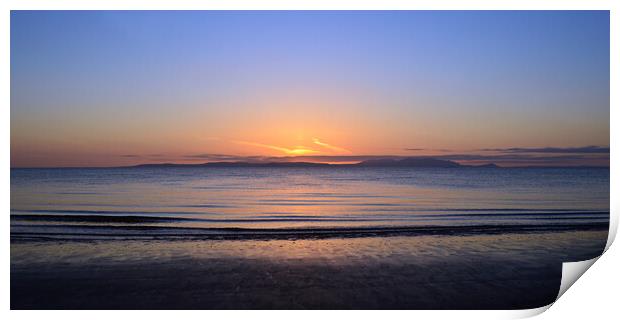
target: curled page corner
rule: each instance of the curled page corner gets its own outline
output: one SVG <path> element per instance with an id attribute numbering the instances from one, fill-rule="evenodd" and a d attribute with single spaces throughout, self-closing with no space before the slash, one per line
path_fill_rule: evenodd
<path id="1" fill-rule="evenodd" d="M 556 301 L 586 272 L 601 256 L 596 257 L 588 260 L 573 262 L 567 262 L 563 263 L 562 268 L 562 275 L 560 287 Z"/>
<path id="2" fill-rule="evenodd" d="M 545 306 L 531 309 L 521 310 L 513 314 L 514 317 L 522 319 L 536 316 L 543 313 L 549 309 L 554 303 L 558 301 L 563 294 L 601 257 L 599 256 L 596 257 L 588 260 L 573 262 L 564 262 L 562 265 L 562 276 L 559 291 L 555 301 Z"/>
<path id="3" fill-rule="evenodd" d="M 610 212 L 610 221 L 608 235 L 608 239 L 603 254 L 608 250 L 614 241 L 618 230 L 618 220 L 619 218 L 617 214 L 611 214 Z"/>
<path id="4" fill-rule="evenodd" d="M 588 260 L 572 262 L 564 262 L 562 265 L 562 275 L 561 282 L 558 294 L 554 302 L 542 307 L 524 310 L 514 315 L 519 318 L 529 318 L 543 313 L 551 307 L 554 303 L 558 301 L 563 294 L 606 252 L 612 244 L 617 233 L 618 227 L 617 217 L 610 217 L 610 226 L 606 246 L 602 254 L 598 256 Z"/>
<path id="5" fill-rule="evenodd" d="M 543 313 L 550 308 L 553 304 L 554 303 L 549 304 L 541 307 L 529 309 L 519 310 L 515 312 L 510 315 L 509 319 L 521 319 L 530 318 L 539 315 Z"/>

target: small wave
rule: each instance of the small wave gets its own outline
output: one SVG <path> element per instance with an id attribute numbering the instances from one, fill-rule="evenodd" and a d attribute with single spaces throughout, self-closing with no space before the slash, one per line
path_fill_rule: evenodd
<path id="1" fill-rule="evenodd" d="M 198 219 L 194 219 L 171 217 L 143 216 L 123 216 L 91 215 L 53 215 L 49 214 L 43 215 L 34 215 L 25 214 L 21 215 L 11 215 L 11 220 L 20 221 L 55 221 L 70 222 L 113 223 L 115 222 L 120 223 L 146 223 L 169 222 L 191 221 Z"/>
<path id="2" fill-rule="evenodd" d="M 281 200 L 275 199 L 271 200 L 267 199 L 268 200 L 259 200 L 260 203 L 264 205 L 279 206 L 344 206 L 367 207 L 399 207 L 404 206 L 404 204 L 398 203 L 370 203 L 344 202 L 340 200 L 333 200 L 329 199 L 319 200 L 311 199 L 313 200 Z"/>
<path id="3" fill-rule="evenodd" d="M 420 209 L 426 211 L 439 211 L 470 212 L 558 212 L 562 213 L 579 212 L 602 212 L 599 210 L 592 210 L 582 209 L 584 210 L 576 209 L 563 209 L 551 208 L 549 209 L 541 208 L 481 208 L 436 208 L 434 209 Z"/>
<path id="4" fill-rule="evenodd" d="M 167 206 L 170 207 L 189 208 L 234 208 L 238 207 L 233 205 L 215 204 L 195 204 L 193 205 L 179 205 Z"/>
<path id="5" fill-rule="evenodd" d="M 99 195 L 102 193 L 94 192 L 55 192 L 51 194 L 66 195 Z"/>
<path id="6" fill-rule="evenodd" d="M 138 226 L 109 227 L 105 226 L 59 226 L 57 233 L 47 229 L 41 232 L 25 231 L 11 231 L 11 241 L 28 240 L 103 240 L 107 239 L 116 240 L 211 240 L 287 239 L 292 240 L 301 239 L 372 237 L 403 236 L 446 235 L 458 236 L 518 233 L 537 233 L 575 231 L 604 230 L 608 229 L 609 223 L 592 223 L 555 224 L 539 225 L 528 224 L 496 225 L 437 226 L 378 227 L 307 228 L 263 228 L 259 229 L 247 228 L 196 228 L 176 227 Z"/>
<path id="7" fill-rule="evenodd" d="M 510 220 L 590 220 L 609 219 L 609 212 L 597 211 L 555 212 L 499 213 L 451 213 L 429 214 L 395 214 L 361 215 L 350 214 L 346 215 L 304 215 L 287 213 L 283 214 L 270 214 L 248 215 L 237 218 L 231 217 L 213 218 L 195 217 L 199 215 L 212 215 L 209 213 L 191 212 L 194 217 L 190 218 L 179 217 L 178 215 L 191 214 L 186 212 L 141 212 L 94 210 L 12 210 L 23 214 L 11 214 L 11 220 L 32 221 L 61 221 L 84 222 L 98 222 L 102 223 L 111 222 L 141 223 L 174 222 L 186 222 L 190 221 L 218 223 L 246 223 L 269 222 L 378 222 L 401 221 L 431 221 L 464 220 L 482 220 L 480 218 Z"/>
<path id="8" fill-rule="evenodd" d="M 317 192 L 300 192 L 298 193 L 289 193 L 284 195 L 292 197 L 307 197 L 330 198 L 402 198 L 399 196 L 395 196 L 375 194 L 357 194 L 339 193 Z"/>
<path id="9" fill-rule="evenodd" d="M 65 214 L 91 214 L 114 215 L 197 215 L 206 214 L 208 213 L 202 212 L 191 212 L 169 211 L 134 211 L 126 210 L 128 211 L 120 210 L 71 210 L 49 209 L 35 209 L 27 210 L 15 209 L 11 209 L 11 212 L 30 213 L 39 213 L 52 214 L 56 213 Z M 213 214 L 214 213 L 209 212 L 208 214 Z"/>

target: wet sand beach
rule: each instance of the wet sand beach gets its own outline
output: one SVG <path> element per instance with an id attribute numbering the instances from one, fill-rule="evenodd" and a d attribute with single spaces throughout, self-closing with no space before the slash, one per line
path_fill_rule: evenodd
<path id="1" fill-rule="evenodd" d="M 11 309 L 515 309 L 539 307 L 551 303 L 557 295 L 561 277 L 561 262 L 590 259 L 600 254 L 607 237 L 607 230 L 573 231 L 467 235 L 433 235 L 282 240 L 175 240 L 13 241 L 11 245 Z"/>

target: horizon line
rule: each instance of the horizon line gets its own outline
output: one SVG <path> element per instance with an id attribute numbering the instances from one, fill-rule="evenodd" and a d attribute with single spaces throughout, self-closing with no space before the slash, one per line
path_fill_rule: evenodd
<path id="1" fill-rule="evenodd" d="M 304 161 L 282 162 L 261 162 L 239 161 L 207 161 L 209 162 L 191 163 L 167 162 L 150 162 L 131 165 L 107 166 L 22 166 L 11 166 L 10 170 L 17 169 L 129 169 L 133 168 L 137 169 L 161 166 L 161 168 L 164 168 L 173 166 L 177 168 L 182 167 L 197 167 L 212 164 L 245 164 L 249 166 L 256 165 L 274 165 L 275 168 L 297 168 L 293 166 L 285 166 L 287 164 L 306 164 L 314 168 L 323 166 L 344 167 L 365 167 L 360 165 L 365 161 L 350 163 L 332 163 Z M 582 168 L 605 169 L 609 169 L 611 165 L 554 165 L 542 164 L 538 165 L 534 164 L 524 165 L 501 165 L 493 162 L 489 162 L 481 164 L 462 164 L 457 161 L 445 160 L 460 165 L 454 168 L 484 168 L 513 169 L 526 169 L 530 168 L 535 169 L 537 168 L 542 169 L 546 168 L 551 169 L 577 169 Z M 444 169 L 447 167 L 431 167 L 415 166 L 402 166 L 399 168 L 435 168 Z M 397 167 L 399 166 L 377 165 L 374 167 Z M 423 157 L 428 159 L 441 160 L 441 159 Z M 279 164 L 283 166 L 275 166 Z M 311 166 L 313 165 L 321 165 L 319 166 Z"/>

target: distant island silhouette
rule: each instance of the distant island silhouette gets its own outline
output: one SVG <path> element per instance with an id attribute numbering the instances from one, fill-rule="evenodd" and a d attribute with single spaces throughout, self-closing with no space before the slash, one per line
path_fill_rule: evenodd
<path id="1" fill-rule="evenodd" d="M 431 168 L 460 168 L 464 167 L 493 168 L 501 168 L 493 163 L 481 165 L 465 165 L 452 161 L 433 158 L 421 157 L 407 157 L 398 159 L 392 158 L 377 159 L 367 160 L 351 164 L 334 164 L 314 162 L 255 162 L 239 161 L 211 162 L 196 164 L 165 163 L 147 164 L 141 164 L 129 167 L 138 168 L 163 167 L 275 167 L 283 167 L 287 168 L 294 167 L 408 167 Z"/>
<path id="2" fill-rule="evenodd" d="M 102 167 L 75 166 L 71 167 L 11 167 L 11 169 L 55 169 L 70 168 L 79 169 L 132 168 L 240 168 L 246 167 L 253 168 L 319 168 L 323 167 L 340 168 L 470 168 L 507 169 L 511 168 L 554 169 L 609 169 L 609 166 L 567 165 L 514 165 L 508 166 L 498 165 L 492 162 L 480 164 L 462 164 L 455 161 L 423 156 L 415 157 L 404 157 L 386 156 L 385 158 L 379 157 L 368 159 L 353 163 L 334 163 L 303 161 L 242 161 L 238 160 L 218 161 L 213 161 L 201 163 L 146 163 L 134 165 Z"/>

